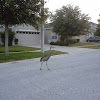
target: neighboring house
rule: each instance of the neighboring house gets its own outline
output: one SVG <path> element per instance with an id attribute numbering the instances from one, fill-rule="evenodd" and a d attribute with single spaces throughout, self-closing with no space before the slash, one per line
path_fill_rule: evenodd
<path id="1" fill-rule="evenodd" d="M 88 38 L 93 37 L 94 37 L 94 34 L 96 30 L 97 24 L 92 22 L 89 22 L 90 26 L 89 33 L 85 35 L 75 36 L 72 38 L 79 39 L 80 39 L 80 42 L 86 42 Z"/>
<path id="2" fill-rule="evenodd" d="M 96 32 L 97 24 L 92 22 L 90 22 L 90 28 L 88 36 L 88 38 L 93 37 L 94 37 L 94 33 Z"/>
<path id="3" fill-rule="evenodd" d="M 76 39 L 80 39 L 79 43 L 80 42 L 86 42 L 87 38 L 88 40 L 87 35 L 80 35 L 78 36 L 74 36 L 71 38 Z"/>
<path id="4" fill-rule="evenodd" d="M 59 37 L 56 33 L 52 32 L 52 28 L 50 24 L 46 24 L 45 27 L 45 32 L 44 30 L 45 34 L 45 42 L 46 44 L 50 42 L 55 42 L 59 40 L 60 40 L 60 35 Z M 80 42 L 86 42 L 86 40 L 90 37 L 94 37 L 94 34 L 96 30 L 97 24 L 96 24 L 92 22 L 90 22 L 90 29 L 88 34 L 84 35 L 76 36 L 71 37 L 75 39 L 80 39 Z"/>
<path id="5" fill-rule="evenodd" d="M 52 28 L 50 24 L 45 24 L 44 27 L 44 36 L 45 44 L 47 44 L 51 42 L 55 42 L 59 40 L 59 36 L 55 33 L 52 31 Z"/>

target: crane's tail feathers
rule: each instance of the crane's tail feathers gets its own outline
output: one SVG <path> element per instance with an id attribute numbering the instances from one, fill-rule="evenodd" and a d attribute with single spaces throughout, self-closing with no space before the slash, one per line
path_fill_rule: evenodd
<path id="1" fill-rule="evenodd" d="M 40 62 L 42 62 L 42 58 L 41 57 Z"/>

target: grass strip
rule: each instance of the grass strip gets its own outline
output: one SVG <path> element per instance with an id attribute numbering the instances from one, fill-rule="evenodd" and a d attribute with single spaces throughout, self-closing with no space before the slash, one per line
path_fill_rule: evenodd
<path id="1" fill-rule="evenodd" d="M 21 46 L 9 46 L 9 52 L 15 52 L 28 51 L 40 50 L 40 48 L 29 47 Z M 0 53 L 4 53 L 5 51 L 5 47 L 4 46 L 0 46 Z"/>
<path id="2" fill-rule="evenodd" d="M 69 47 L 77 46 L 81 46 L 90 45 L 96 45 L 92 43 L 76 43 L 74 44 L 70 44 Z"/>
<path id="3" fill-rule="evenodd" d="M 93 46 L 85 46 L 81 48 L 85 48 L 96 49 L 100 49 L 100 45 L 97 45 Z"/>
<path id="4" fill-rule="evenodd" d="M 5 56 L 5 54 L 0 54 L 0 63 L 13 61 L 22 60 L 29 59 L 43 57 L 41 56 L 45 55 L 49 53 L 49 51 L 45 51 L 45 53 L 37 52 L 30 52 L 16 53 L 10 53 L 9 56 Z M 53 50 L 52 52 L 52 56 L 53 55 L 65 54 L 67 52 L 62 52 Z"/>

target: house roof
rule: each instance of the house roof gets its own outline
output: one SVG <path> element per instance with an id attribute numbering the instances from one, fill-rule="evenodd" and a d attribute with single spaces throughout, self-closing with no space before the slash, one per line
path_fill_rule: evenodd
<path id="1" fill-rule="evenodd" d="M 44 28 L 52 28 L 52 27 L 51 23 L 47 23 L 49 24 L 44 24 Z"/>

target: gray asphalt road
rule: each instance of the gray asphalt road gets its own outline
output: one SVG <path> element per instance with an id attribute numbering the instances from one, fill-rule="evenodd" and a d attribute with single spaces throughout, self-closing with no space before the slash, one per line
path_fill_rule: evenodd
<path id="1" fill-rule="evenodd" d="M 66 54 L 64 55 L 51 57 L 51 58 L 48 63 L 49 67 L 52 70 L 47 70 L 45 65 L 44 63 L 43 71 L 39 70 L 40 66 L 40 64 L 39 59 L 34 59 L 22 61 L 8 63 L 4 63 L 0 64 L 0 100 L 100 100 L 100 50 L 95 50 L 97 51 L 92 51 L 80 53 L 72 54 Z"/>

